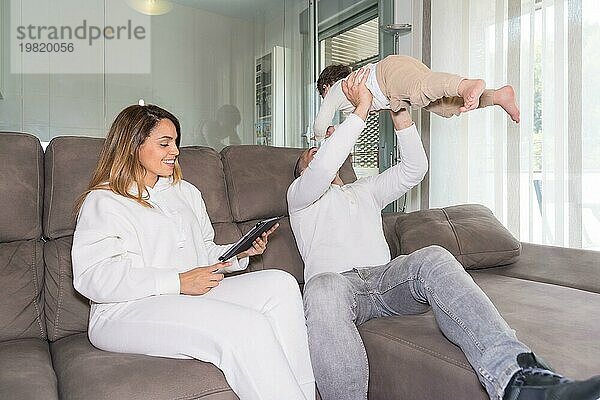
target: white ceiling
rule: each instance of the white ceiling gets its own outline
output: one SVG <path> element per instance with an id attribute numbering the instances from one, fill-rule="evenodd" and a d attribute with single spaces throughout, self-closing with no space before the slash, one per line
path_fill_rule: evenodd
<path id="1" fill-rule="evenodd" d="M 282 2 L 289 2 L 292 0 L 171 0 L 172 2 L 186 6 L 201 9 L 206 11 L 231 17 L 248 19 L 254 17 L 258 14 L 264 13 L 265 10 L 270 7 L 282 8 Z"/>

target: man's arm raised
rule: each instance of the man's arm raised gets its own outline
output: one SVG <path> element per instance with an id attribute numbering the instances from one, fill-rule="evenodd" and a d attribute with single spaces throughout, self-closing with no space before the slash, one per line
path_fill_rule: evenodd
<path id="1" fill-rule="evenodd" d="M 333 135 L 321 146 L 300 177 L 293 182 L 288 190 L 288 207 L 290 212 L 298 211 L 310 205 L 321 197 L 329 187 L 339 169 L 348 156 L 360 134 L 366 126 L 365 122 L 372 102 L 372 96 L 365 84 L 369 71 L 362 69 L 352 73 L 342 84 L 342 90 L 351 103 L 356 107 L 354 112 L 341 124 Z"/>
<path id="2" fill-rule="evenodd" d="M 375 200 L 381 208 L 400 197 L 409 190 L 420 182 L 426 174 L 428 167 L 428 163 L 424 149 L 419 135 L 408 111 L 403 109 L 398 112 L 390 112 L 394 125 L 400 162 L 378 175 L 367 178 L 362 182 L 370 187 L 370 190 Z"/>
<path id="3" fill-rule="evenodd" d="M 411 127 L 414 123 L 410 114 L 406 109 L 401 109 L 397 112 L 390 111 L 390 115 L 393 122 L 395 132 L 396 131 L 400 131 L 407 128 Z"/>

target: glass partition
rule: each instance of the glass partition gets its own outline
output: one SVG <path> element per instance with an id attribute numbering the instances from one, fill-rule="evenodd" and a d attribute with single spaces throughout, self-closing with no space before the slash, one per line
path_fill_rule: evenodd
<path id="1" fill-rule="evenodd" d="M 157 104 L 172 111 L 182 122 L 182 145 L 205 145 L 219 150 L 228 144 L 259 144 L 300 147 L 309 125 L 307 107 L 314 102 L 314 78 L 304 70 L 315 46 L 311 42 L 308 13 L 309 0 L 251 0 L 245 1 L 189 0 L 168 1 L 164 0 L 56 0 L 48 3 L 35 0 L 0 0 L 1 33 L 0 92 L 0 130 L 25 131 L 36 135 L 44 142 L 61 135 L 104 136 L 117 113 L 125 107 L 142 99 L 147 103 Z"/>

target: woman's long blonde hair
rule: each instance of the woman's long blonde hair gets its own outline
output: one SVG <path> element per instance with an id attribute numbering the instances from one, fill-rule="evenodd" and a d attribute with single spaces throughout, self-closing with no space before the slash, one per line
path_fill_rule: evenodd
<path id="1" fill-rule="evenodd" d="M 146 207 L 153 207 L 145 200 L 146 194 L 146 186 L 144 182 L 144 178 L 146 171 L 139 160 L 139 149 L 160 120 L 167 119 L 174 124 L 177 134 L 176 144 L 179 148 L 181 137 L 179 121 L 173 114 L 155 105 L 131 105 L 120 112 L 113 123 L 109 131 L 100 154 L 99 159 L 91 180 L 86 190 L 78 199 L 75 206 L 75 211 L 78 212 L 86 197 L 91 191 L 99 189 L 108 190 L 136 201 Z M 173 176 L 173 183 L 179 182 L 182 178 L 182 172 L 178 161 L 176 158 Z M 129 191 L 134 183 L 137 188 L 137 193 L 133 194 Z"/>

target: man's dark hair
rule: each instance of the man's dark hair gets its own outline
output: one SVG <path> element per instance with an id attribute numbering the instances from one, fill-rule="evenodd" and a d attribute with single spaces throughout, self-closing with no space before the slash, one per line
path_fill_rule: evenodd
<path id="1" fill-rule="evenodd" d="M 324 85 L 332 86 L 336 82 L 341 79 L 346 78 L 352 71 L 351 67 L 347 65 L 339 64 L 335 64 L 327 67 L 321 72 L 317 81 L 317 87 L 319 92 L 322 97 L 324 97 Z"/>

